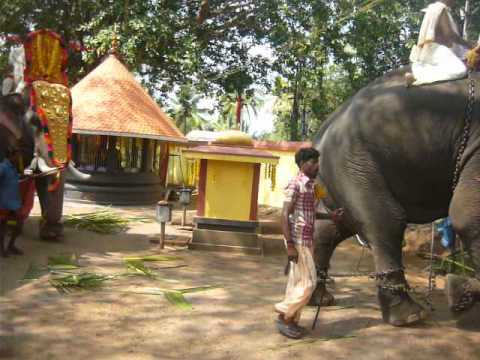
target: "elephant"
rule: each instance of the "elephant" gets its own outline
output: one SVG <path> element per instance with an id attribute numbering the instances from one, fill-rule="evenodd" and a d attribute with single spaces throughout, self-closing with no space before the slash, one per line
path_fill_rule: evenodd
<path id="1" fill-rule="evenodd" d="M 63 232 L 61 221 L 63 206 L 65 175 L 65 169 L 70 169 L 74 178 L 87 179 L 91 176 L 84 174 L 75 169 L 69 160 L 68 145 L 71 123 L 71 101 L 70 92 L 66 85 L 66 75 L 64 67 L 58 70 L 55 64 L 59 62 L 65 64 L 67 60 L 66 52 L 60 51 L 55 53 L 61 57 L 55 57 L 48 47 L 33 47 L 32 43 L 49 44 L 52 48 L 57 45 L 60 50 L 65 46 L 58 35 L 48 30 L 40 30 L 31 33 L 26 37 L 22 46 L 12 47 L 9 58 L 10 65 L 14 70 L 14 83 L 13 90 L 23 101 L 24 121 L 17 122 L 23 127 L 25 138 L 34 139 L 30 154 L 26 157 L 32 159 L 28 163 L 31 174 L 37 173 L 35 177 L 35 185 L 41 207 L 42 219 L 40 223 L 40 236 L 43 239 L 55 240 L 63 238 Z M 39 61 L 26 61 L 26 51 L 33 57 Z M 51 73 L 50 69 L 57 69 Z M 38 65 L 42 61 L 42 66 Z"/>
<path id="2" fill-rule="evenodd" d="M 60 240 L 63 235 L 61 220 L 63 209 L 63 199 L 65 171 L 54 166 L 49 158 L 42 126 L 36 113 L 32 111 L 28 97 L 18 94 L 13 94 L 5 96 L 0 96 L 0 160 L 3 159 L 6 147 L 14 145 L 19 148 L 21 155 L 21 161 L 27 173 L 35 177 L 35 185 L 41 208 L 42 218 L 39 231 L 41 239 L 52 240 Z M 90 176 L 79 172 L 70 161 L 67 168 L 75 178 L 86 179 Z M 57 181 L 56 187 L 52 189 L 50 185 Z M 23 168 L 18 170 L 22 173 Z"/>
<path id="3" fill-rule="evenodd" d="M 331 257 L 337 245 L 356 233 L 371 246 L 375 267 L 374 277 L 376 281 L 378 298 L 384 322 L 396 326 L 404 326 L 420 322 L 426 317 L 427 311 L 410 296 L 402 258 L 402 242 L 407 224 L 423 224 L 449 216 L 476 272 L 474 277 L 448 275 L 445 283 L 449 309 L 457 314 L 470 309 L 480 298 L 480 100 L 478 96 L 469 96 L 469 84 L 474 85 L 479 92 L 480 78 L 475 72 L 469 78 L 406 88 L 404 78 L 409 66 L 390 72 L 375 80 L 352 96 L 325 121 L 312 141 L 314 147 L 320 152 L 318 180 L 327 188 L 328 195 L 324 203 L 328 210 L 344 209 L 344 216 L 338 224 L 323 220 L 316 223 L 316 265 L 320 280 L 312 299 L 314 303 L 331 303 L 335 299 L 325 288 Z M 474 108 L 469 134 L 465 126 L 467 105 L 469 101 Z M 468 140 L 463 149 L 462 141 Z"/>

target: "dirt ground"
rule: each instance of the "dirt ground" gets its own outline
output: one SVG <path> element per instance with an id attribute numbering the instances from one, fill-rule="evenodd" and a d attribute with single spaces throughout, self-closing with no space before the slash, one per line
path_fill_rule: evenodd
<path id="1" fill-rule="evenodd" d="M 382 322 L 376 301 L 374 283 L 365 276 L 352 277 L 350 273 L 358 271 L 367 272 L 373 269 L 371 256 L 352 241 L 347 241 L 338 249 L 332 264 L 335 277 L 334 293 L 338 299 L 337 306 L 321 309 L 317 328 L 301 341 L 289 340 L 278 334 L 274 326 L 273 304 L 281 299 L 286 281 L 283 275 L 284 258 L 280 256 L 263 257 L 191 251 L 181 246 L 167 248 L 162 252 L 179 256 L 180 260 L 148 264 L 158 272 L 160 278 L 124 277 L 109 281 L 101 290 L 62 295 L 49 284 L 47 275 L 29 283 L 20 281 L 31 264 L 46 264 L 48 256 L 65 253 L 77 253 L 85 270 L 109 274 L 126 271 L 121 259 L 126 255 L 149 254 L 160 252 L 149 240 L 158 238 L 159 224 L 136 224 L 126 233 L 118 235 L 102 235 L 66 228 L 64 243 L 48 243 L 37 240 L 38 206 L 32 215 L 18 244 L 27 252 L 25 256 L 0 259 L 0 359 L 180 359 L 213 360 L 227 359 L 270 360 L 298 358 L 376 360 L 399 359 L 480 359 L 480 332 L 469 330 L 472 314 L 459 320 L 453 318 L 447 310 L 442 278 L 438 278 L 438 287 L 433 296 L 436 309 L 425 324 L 410 328 L 394 328 Z M 193 310 L 182 310 L 172 305 L 161 295 L 137 294 L 156 288 L 177 289 L 217 284 L 216 289 L 184 295 L 193 305 Z M 406 260 L 410 282 L 422 293 L 427 285 L 426 263 L 410 255 Z M 186 241 L 190 233 L 169 224 L 167 231 L 169 240 Z M 92 211 L 100 207 L 66 203 L 65 213 Z M 307 308 L 300 323 L 310 328 L 315 314 L 315 308 Z M 124 213 L 153 215 L 153 208 L 122 208 Z M 178 222 L 179 211 L 174 218 Z"/>

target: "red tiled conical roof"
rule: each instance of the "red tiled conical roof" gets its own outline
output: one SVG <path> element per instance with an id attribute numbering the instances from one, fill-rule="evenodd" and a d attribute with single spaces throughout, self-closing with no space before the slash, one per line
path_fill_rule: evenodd
<path id="1" fill-rule="evenodd" d="M 95 69 L 72 88 L 73 122 L 73 133 L 135 137 L 157 139 L 169 141 L 187 141 L 182 133 L 149 95 L 122 63 L 115 56 L 111 55 Z"/>

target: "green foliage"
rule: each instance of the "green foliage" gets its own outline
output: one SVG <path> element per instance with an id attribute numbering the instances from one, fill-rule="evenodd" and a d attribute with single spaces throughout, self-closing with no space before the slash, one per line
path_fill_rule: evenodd
<path id="1" fill-rule="evenodd" d="M 175 93 L 169 111 L 182 129 L 186 132 L 192 129 L 222 129 L 235 125 L 235 107 L 238 95 L 242 97 L 245 112 L 253 114 L 260 105 L 250 94 L 256 89 L 270 90 L 279 98 L 275 105 L 276 122 L 275 133 L 270 137 L 294 140 L 310 138 L 330 113 L 355 92 L 373 79 L 408 62 L 409 50 L 416 40 L 422 16 L 421 10 L 430 0 L 406 0 L 402 1 L 380 0 L 245 0 L 237 1 L 211 0 L 198 18 L 201 1 L 143 0 L 8 0 L 0 3 L 0 28 L 3 34 L 15 34 L 24 35 L 33 29 L 50 28 L 64 36 L 66 40 L 76 40 L 88 50 L 71 55 L 69 74 L 72 84 L 76 82 L 100 62 L 117 41 L 117 52 L 130 70 L 137 74 L 153 96 L 164 102 L 170 94 Z M 480 30 L 480 3 L 469 0 L 471 7 L 467 16 L 461 12 L 467 0 L 457 1 L 456 14 L 459 25 L 466 18 L 470 39 L 475 38 Z M 218 118 L 210 123 L 198 105 L 201 95 L 214 96 L 219 105 Z M 4 67 L 9 46 L 0 46 L 0 66 Z M 272 52 L 272 59 L 255 53 L 260 45 Z"/>

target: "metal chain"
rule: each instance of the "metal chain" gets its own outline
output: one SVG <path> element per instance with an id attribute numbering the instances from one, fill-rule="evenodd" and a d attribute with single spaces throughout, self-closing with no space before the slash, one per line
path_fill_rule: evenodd
<path id="1" fill-rule="evenodd" d="M 473 118 L 473 110 L 475 98 L 475 83 L 474 79 L 471 75 L 470 71 L 468 77 L 469 77 L 468 96 L 464 125 L 461 142 L 460 145 L 456 160 L 452 186 L 452 191 L 454 191 L 458 183 L 460 172 L 460 167 L 462 158 L 467 145 L 469 140 L 471 123 Z"/>

